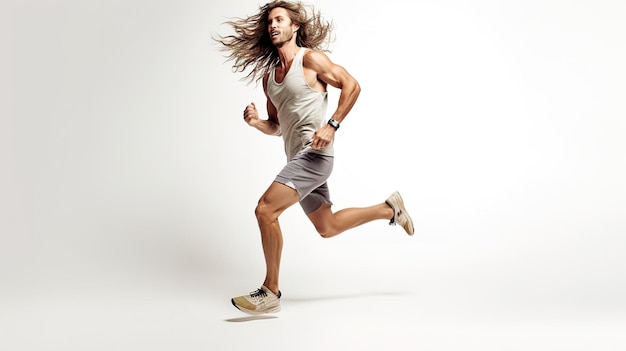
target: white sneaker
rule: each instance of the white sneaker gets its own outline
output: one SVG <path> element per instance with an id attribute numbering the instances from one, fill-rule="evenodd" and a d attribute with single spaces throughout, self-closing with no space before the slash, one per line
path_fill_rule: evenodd
<path id="1" fill-rule="evenodd" d="M 243 312 L 254 315 L 268 313 L 275 313 L 281 311 L 280 302 L 281 293 L 279 290 L 278 295 L 274 294 L 271 290 L 264 286 L 258 289 L 250 293 L 250 294 L 237 297 L 231 299 L 232 304 L 237 308 Z"/>
<path id="2" fill-rule="evenodd" d="M 407 233 L 407 234 L 412 235 L 414 234 L 414 228 L 413 223 L 409 215 L 404 206 L 403 200 L 400 194 L 397 191 L 392 194 L 389 197 L 385 202 L 394 210 L 394 216 L 391 220 L 389 224 L 394 225 L 398 224 L 402 226 Z"/>

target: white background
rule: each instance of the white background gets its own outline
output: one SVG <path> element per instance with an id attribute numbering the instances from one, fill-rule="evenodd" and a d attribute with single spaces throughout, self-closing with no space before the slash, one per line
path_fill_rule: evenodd
<path id="1" fill-rule="evenodd" d="M 247 318 L 230 305 L 229 298 L 256 289 L 263 279 L 264 263 L 253 210 L 257 200 L 284 163 L 281 139 L 260 134 L 242 122 L 242 110 L 251 100 L 264 107 L 262 88 L 239 81 L 243 74 L 233 74 L 210 36 L 230 33 L 223 21 L 256 13 L 259 3 L 252 1 L 131 1 L 7 0 L 0 8 L 0 350 L 221 350 L 253 347 L 263 349 L 369 349 L 620 350 L 626 347 L 626 93 L 626 6 L 617 0 L 539 1 L 318 1 L 314 5 L 335 22 L 336 36 L 328 56 L 358 78 L 364 91 L 337 135 L 335 169 L 329 183 L 335 208 L 375 204 L 400 189 L 416 224 L 413 238 L 381 221 L 365 225 L 328 241 L 320 238 L 297 205 L 280 218 L 285 237 L 282 274 L 283 313 L 271 318 Z M 330 90 L 331 109 L 336 103 L 339 91 Z"/>

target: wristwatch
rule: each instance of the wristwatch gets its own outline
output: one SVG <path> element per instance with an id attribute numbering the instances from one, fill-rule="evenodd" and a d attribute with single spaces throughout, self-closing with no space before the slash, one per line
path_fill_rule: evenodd
<path id="1" fill-rule="evenodd" d="M 332 126 L 335 130 L 339 129 L 340 125 L 337 121 L 333 119 L 329 119 L 328 122 L 328 124 Z"/>

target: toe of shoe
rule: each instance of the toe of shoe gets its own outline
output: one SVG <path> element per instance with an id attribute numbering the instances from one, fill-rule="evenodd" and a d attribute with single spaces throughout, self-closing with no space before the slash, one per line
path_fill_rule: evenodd
<path id="1" fill-rule="evenodd" d="M 414 228 L 412 220 L 407 216 L 404 219 L 402 227 L 404 228 L 408 235 L 413 235 L 414 233 Z"/>
<path id="2" fill-rule="evenodd" d="M 240 309 L 250 310 L 254 311 L 256 308 L 256 306 L 249 302 L 246 298 L 242 297 L 236 297 L 232 299 L 231 300 L 232 304 L 236 307 Z"/>

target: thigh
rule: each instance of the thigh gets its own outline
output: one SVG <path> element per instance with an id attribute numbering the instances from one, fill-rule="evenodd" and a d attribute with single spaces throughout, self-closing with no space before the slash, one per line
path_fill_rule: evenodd
<path id="1" fill-rule="evenodd" d="M 312 223 L 318 231 L 323 231 L 326 226 L 332 224 L 334 219 L 330 204 L 324 203 L 312 212 L 308 213 L 307 216 Z"/>
<path id="2" fill-rule="evenodd" d="M 288 186 L 275 181 L 274 181 L 264 193 L 259 201 L 259 205 L 264 207 L 271 212 L 281 213 L 289 207 L 298 202 L 299 198 L 296 190 Z"/>
<path id="3" fill-rule="evenodd" d="M 308 215 L 317 210 L 320 206 L 325 204 L 330 206 L 333 203 L 330 199 L 330 195 L 329 188 L 326 182 L 315 189 L 309 194 L 305 197 L 300 200 L 301 207 L 303 208 L 304 212 Z"/>

